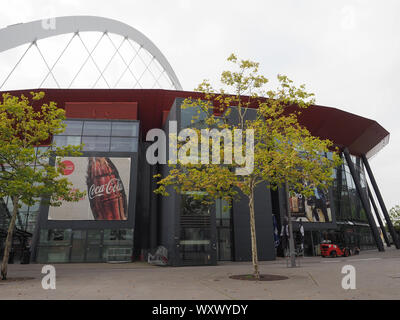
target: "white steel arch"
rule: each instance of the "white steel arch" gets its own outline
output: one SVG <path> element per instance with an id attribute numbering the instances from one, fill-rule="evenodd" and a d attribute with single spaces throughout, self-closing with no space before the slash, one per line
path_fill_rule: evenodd
<path id="1" fill-rule="evenodd" d="M 112 33 L 134 41 L 150 53 L 153 57 L 164 69 L 173 86 L 177 90 L 182 90 L 182 87 L 176 75 L 168 61 L 161 51 L 155 45 L 152 41 L 143 34 L 134 28 L 124 23 L 108 18 L 93 16 L 65 16 L 39 20 L 7 26 L 6 28 L 0 29 L 0 53 L 24 44 L 30 44 L 27 50 L 39 40 L 65 34 L 78 34 L 81 32 L 102 32 L 105 34 Z M 47 66 L 51 75 L 51 68 Z"/>

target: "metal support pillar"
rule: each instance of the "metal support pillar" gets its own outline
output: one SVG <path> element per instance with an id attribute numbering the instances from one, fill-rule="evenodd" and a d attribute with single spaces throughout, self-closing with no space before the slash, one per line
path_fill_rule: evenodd
<path id="1" fill-rule="evenodd" d="M 347 164 L 350 170 L 352 176 L 359 196 L 365 211 L 372 233 L 379 251 L 384 251 L 384 247 L 379 233 L 370 209 L 367 199 L 362 191 L 361 184 L 356 172 L 355 168 L 350 156 L 349 152 L 346 147 L 343 152 L 346 159 Z"/>
<path id="2" fill-rule="evenodd" d="M 377 207 L 369 186 L 367 186 L 368 194 L 372 205 L 374 209 L 375 214 L 381 228 L 383 236 L 388 247 L 390 247 L 390 241 L 386 232 L 385 227 L 381 218 Z"/>
<path id="3" fill-rule="evenodd" d="M 371 169 L 368 161 L 365 155 L 363 155 L 362 158 L 365 167 L 368 173 L 371 183 L 373 187 L 379 203 L 383 214 L 387 223 L 388 228 L 392 238 L 393 242 L 397 249 L 400 249 L 400 243 L 396 232 L 394 228 L 387 210 L 381 194 Z"/>

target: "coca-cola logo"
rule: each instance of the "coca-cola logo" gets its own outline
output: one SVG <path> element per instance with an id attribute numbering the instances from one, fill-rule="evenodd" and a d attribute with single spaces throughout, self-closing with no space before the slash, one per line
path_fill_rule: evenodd
<path id="1" fill-rule="evenodd" d="M 61 161 L 62 169 L 62 174 L 65 175 L 69 175 L 73 173 L 74 172 L 75 166 L 73 162 L 69 160 L 63 160 L 65 161 Z"/>
<path id="2" fill-rule="evenodd" d="M 106 184 L 96 186 L 95 184 L 92 184 L 89 189 L 89 199 L 93 199 L 97 197 L 100 197 L 106 194 L 110 194 L 118 192 L 123 190 L 124 188 L 122 183 L 120 179 L 115 178 L 111 179 L 110 179 L 108 183 Z"/>

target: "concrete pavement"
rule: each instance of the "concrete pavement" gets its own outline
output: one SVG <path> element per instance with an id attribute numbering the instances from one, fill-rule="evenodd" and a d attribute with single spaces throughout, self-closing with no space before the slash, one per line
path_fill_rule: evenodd
<path id="1" fill-rule="evenodd" d="M 195 267 L 154 267 L 141 262 L 121 264 L 55 264 L 56 272 L 56 290 L 44 290 L 41 285 L 42 277 L 41 270 L 43 265 L 36 264 L 24 265 L 9 265 L 9 277 L 32 277 L 32 280 L 0 282 L 0 299 L 201 299 L 349 299 L 400 299 L 400 251 L 390 247 L 386 252 L 364 251 L 359 255 L 346 258 L 325 258 L 317 257 L 301 258 L 301 267 L 287 269 L 285 260 L 281 258 L 275 261 L 260 263 L 261 273 L 283 275 L 288 276 L 288 280 L 265 282 L 246 281 L 230 279 L 230 275 L 251 273 L 252 267 L 250 262 L 224 262 L 217 266 Z M 356 270 L 356 290 L 344 290 L 341 285 L 344 276 L 341 272 L 344 265 L 353 265 Z"/>

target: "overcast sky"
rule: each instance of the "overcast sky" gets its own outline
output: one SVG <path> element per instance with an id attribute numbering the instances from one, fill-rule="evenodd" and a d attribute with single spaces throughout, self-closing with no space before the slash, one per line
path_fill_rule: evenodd
<path id="1" fill-rule="evenodd" d="M 2 8 L 7 8 L 0 11 L 0 27 L 49 17 L 71 15 L 92 15 L 112 18 L 126 23 L 139 30 L 152 40 L 168 59 L 185 90 L 192 90 L 204 78 L 217 81 L 222 70 L 226 68 L 225 59 L 233 52 L 244 58 L 252 59 L 261 63 L 261 70 L 269 78 L 275 77 L 277 73 L 285 74 L 299 83 L 305 83 L 310 91 L 316 94 L 317 103 L 342 109 L 378 121 L 391 135 L 389 144 L 370 161 L 388 208 L 400 203 L 399 189 L 400 167 L 400 153 L 399 102 L 400 83 L 397 76 L 400 70 L 400 1 L 363 1 L 294 0 L 264 1 L 204 0 L 200 1 L 182 0 L 178 1 L 92 0 L 79 1 L 75 0 L 2 0 Z M 0 58 L 0 78 L 5 78 L 4 72 L 10 69 L 12 57 L 2 54 Z"/>

